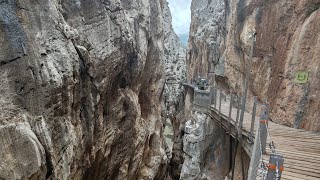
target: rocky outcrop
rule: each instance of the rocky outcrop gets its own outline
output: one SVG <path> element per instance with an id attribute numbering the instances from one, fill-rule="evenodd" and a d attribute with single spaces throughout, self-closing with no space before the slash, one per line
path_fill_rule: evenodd
<path id="1" fill-rule="evenodd" d="M 1 160 L 0 167 L 0 179 L 35 179 L 33 180 L 41 179 L 45 179 L 47 169 L 46 164 L 46 160 L 45 151 L 43 147 L 32 130 L 30 124 L 26 122 L 23 122 L 14 124 L 13 123 L 0 126 L 0 140 L 1 144 L 0 151 L 0 156 Z"/>
<path id="2" fill-rule="evenodd" d="M 0 45 L 0 69 L 10 69 L 8 77 L 13 91 L 17 96 L 15 103 L 28 118 L 10 118 L 0 126 L 0 141 L 6 145 L 1 147 L 0 179 L 99 179 L 163 179 L 168 161 L 164 148 L 163 127 L 161 117 L 161 104 L 164 85 L 164 18 L 163 10 L 166 5 L 165 0 L 135 1 L 122 0 L 92 1 L 81 0 L 63 1 L 20 1 L 11 0 L 0 2 Z"/>
<path id="3" fill-rule="evenodd" d="M 319 65 L 319 32 L 320 0 L 302 1 L 287 0 L 275 1 L 271 0 L 267 1 L 262 0 L 254 1 L 248 0 L 226 1 L 218 0 L 204 1 L 192 1 L 192 20 L 188 53 L 188 78 L 193 78 L 197 76 L 208 76 L 216 83 L 230 90 L 241 94 L 243 90 L 244 69 L 248 62 L 250 55 L 250 36 L 253 31 L 257 33 L 253 56 L 253 63 L 249 88 L 249 99 L 256 95 L 261 99 L 267 99 L 270 106 L 270 116 L 273 121 L 293 127 L 316 131 L 320 131 L 319 110 L 319 101 L 317 97 L 320 85 L 318 63 Z M 309 75 L 308 83 L 304 84 L 295 83 L 295 77 L 297 71 L 307 71 Z M 206 74 L 214 71 L 214 77 Z"/>
<path id="4" fill-rule="evenodd" d="M 168 144 L 167 151 L 168 157 L 172 158 L 169 166 L 168 172 L 173 179 L 178 179 L 182 166 L 183 161 L 182 144 L 182 135 L 181 133 L 184 126 L 185 121 L 184 106 L 183 100 L 184 96 L 184 91 L 183 84 L 186 80 L 186 51 L 182 44 L 180 40 L 174 31 L 172 25 L 172 17 L 166 1 L 163 14 L 164 16 L 164 26 L 165 36 L 164 41 L 165 63 L 165 81 L 166 81 L 164 90 L 163 99 L 163 107 L 162 111 L 163 117 L 163 121 L 166 125 L 166 129 L 165 135 L 168 140 Z"/>
<path id="5" fill-rule="evenodd" d="M 179 104 L 179 97 L 183 90 L 182 83 L 186 81 L 186 51 L 178 37 L 174 31 L 172 25 L 172 19 L 170 11 L 167 4 L 164 10 L 164 23 L 165 37 L 164 41 L 165 61 L 166 84 L 165 85 L 164 95 L 167 106 L 175 112 L 175 104 Z"/>
<path id="6" fill-rule="evenodd" d="M 199 77 L 209 77 L 211 84 L 214 80 L 214 73 L 218 76 L 222 76 L 224 73 L 224 64 L 223 51 L 225 47 L 224 43 L 225 25 L 225 8 L 223 0 L 213 0 L 209 1 L 205 0 L 201 0 L 197 1 L 192 1 L 191 8 L 191 23 L 190 30 L 189 43 L 187 53 L 187 59 L 188 79 L 190 80 Z"/>
<path id="7" fill-rule="evenodd" d="M 227 175 L 229 171 L 229 156 L 228 152 L 229 152 L 228 134 L 226 134 L 223 128 L 214 120 L 204 112 L 200 109 L 194 108 L 192 117 L 186 122 L 185 129 L 185 134 L 183 137 L 183 143 L 184 161 L 181 173 L 180 179 L 186 179 L 190 180 L 199 179 L 215 180 L 224 179 Z"/>

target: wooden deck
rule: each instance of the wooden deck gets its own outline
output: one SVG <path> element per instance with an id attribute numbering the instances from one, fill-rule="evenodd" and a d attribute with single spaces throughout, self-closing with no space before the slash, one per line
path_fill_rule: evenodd
<path id="1" fill-rule="evenodd" d="M 291 128 L 271 122 L 269 122 L 269 131 L 276 148 L 276 152 L 284 156 L 284 170 L 282 174 L 282 180 L 320 180 L 320 133 L 313 132 L 297 129 Z M 224 121 L 228 122 L 228 118 L 230 106 L 230 102 L 227 97 L 227 100 L 222 100 L 221 105 L 221 111 L 218 110 L 219 106 L 219 99 L 217 99 L 217 105 L 215 109 L 212 105 L 210 109 L 212 113 L 218 113 L 221 118 Z M 243 135 L 247 136 L 250 130 L 252 115 L 246 112 L 245 111 L 243 126 Z M 236 114 L 237 110 L 236 108 L 232 108 L 231 123 L 233 127 L 235 124 Z M 264 154 L 263 158 L 265 162 L 269 162 L 269 156 L 265 155 Z M 257 115 L 255 122 L 255 129 L 258 127 L 258 122 L 259 118 Z M 267 144 L 267 153 L 269 154 L 272 152 Z M 269 137 L 267 143 L 269 145 Z M 259 106 L 256 107 L 259 109 Z"/>

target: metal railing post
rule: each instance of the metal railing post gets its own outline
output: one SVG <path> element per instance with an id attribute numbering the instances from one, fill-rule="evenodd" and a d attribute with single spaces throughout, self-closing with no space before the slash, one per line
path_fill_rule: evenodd
<path id="1" fill-rule="evenodd" d="M 215 110 L 217 107 L 217 92 L 218 90 L 216 86 L 214 89 L 214 104 Z"/>
<path id="2" fill-rule="evenodd" d="M 219 112 L 221 112 L 221 108 L 222 96 L 222 92 L 220 88 L 219 99 Z"/>
<path id="3" fill-rule="evenodd" d="M 244 119 L 245 110 L 247 97 L 249 87 L 250 75 L 251 68 L 253 59 L 253 53 L 254 45 L 256 38 L 256 34 L 254 31 L 251 38 L 251 43 L 250 57 L 249 62 L 247 66 L 245 66 L 245 75 L 244 88 L 244 92 L 242 96 L 241 112 L 240 117 L 240 124 L 239 122 L 240 130 L 240 134 L 242 137 L 242 127 Z"/>
<path id="4" fill-rule="evenodd" d="M 232 108 L 233 96 L 234 95 L 230 94 L 230 100 L 229 113 L 229 123 L 230 123 L 232 111 Z"/>
<path id="5" fill-rule="evenodd" d="M 258 97 L 254 96 L 254 101 L 252 113 L 252 117 L 250 131 L 249 138 L 252 143 L 253 141 L 253 134 L 255 123 L 256 109 L 257 102 L 257 98 Z"/>
<path id="6" fill-rule="evenodd" d="M 231 145 L 231 136 L 232 132 L 231 123 L 232 106 L 233 100 L 233 96 L 234 95 L 230 94 L 230 102 L 229 111 L 228 126 L 228 131 L 229 135 L 227 137 L 227 147 L 229 148 L 226 148 L 227 156 L 227 162 L 229 162 L 228 166 L 230 170 L 232 168 L 232 164 L 230 162 L 232 161 L 232 157 L 231 152 L 232 152 Z"/>
<path id="7" fill-rule="evenodd" d="M 236 119 L 236 123 L 235 127 L 238 128 L 238 125 L 240 112 L 241 100 L 239 99 L 241 99 L 238 95 L 237 97 L 237 110 Z"/>
<path id="8" fill-rule="evenodd" d="M 257 179 L 257 175 L 258 173 L 261 156 L 260 149 L 260 130 L 258 127 L 256 130 L 256 139 L 255 137 L 254 142 L 251 156 L 250 161 L 248 172 L 248 176 L 247 180 L 255 180 Z"/>
<path id="9" fill-rule="evenodd" d="M 210 86 L 210 107 L 213 103 L 214 104 L 215 95 L 214 90 L 214 86 Z"/>
<path id="10" fill-rule="evenodd" d="M 270 157 L 269 164 L 266 166 L 268 167 L 267 180 L 280 180 L 281 178 L 282 172 L 284 169 L 283 165 L 284 161 L 283 156 L 282 156 L 278 154 L 271 154 Z"/>
<path id="11" fill-rule="evenodd" d="M 232 116 L 231 118 L 232 114 L 232 109 L 233 105 L 232 107 L 233 102 L 233 98 L 234 98 L 232 94 L 230 94 L 230 104 L 229 109 L 229 113 L 228 117 L 229 115 L 228 121 L 228 125 L 229 123 L 228 129 L 230 132 L 231 135 L 231 122 Z"/>
<path id="12" fill-rule="evenodd" d="M 267 106 L 263 105 L 261 106 L 260 119 L 259 123 L 260 133 L 261 145 L 262 149 L 261 149 L 263 154 L 266 154 L 266 150 L 267 136 L 268 134 L 267 129 L 268 121 Z"/>

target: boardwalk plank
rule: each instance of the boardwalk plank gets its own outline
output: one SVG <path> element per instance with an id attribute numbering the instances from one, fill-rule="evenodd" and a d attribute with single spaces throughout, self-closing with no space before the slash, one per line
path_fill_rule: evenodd
<path id="1" fill-rule="evenodd" d="M 320 132 L 313 132 L 300 129 L 296 129 L 277 124 L 270 121 L 268 126 L 271 137 L 275 144 L 277 152 L 284 156 L 284 165 L 285 169 L 283 173 L 282 179 L 286 180 L 320 180 L 320 166 L 318 165 L 320 160 Z M 221 121 L 228 121 L 229 109 L 229 100 L 221 102 L 221 113 L 212 106 L 211 109 L 211 113 L 216 113 L 222 117 Z M 243 134 L 250 132 L 251 122 L 251 114 L 246 111 L 244 115 L 243 126 Z M 232 107 L 231 120 L 230 120 L 233 127 L 235 124 L 236 114 L 237 110 L 235 107 Z M 254 129 L 258 128 L 259 118 L 260 117 L 256 117 Z M 263 158 L 265 162 L 269 162 L 269 156 L 264 155 Z M 266 152 L 270 153 L 269 148 Z M 217 108 L 220 107 L 218 103 Z"/>

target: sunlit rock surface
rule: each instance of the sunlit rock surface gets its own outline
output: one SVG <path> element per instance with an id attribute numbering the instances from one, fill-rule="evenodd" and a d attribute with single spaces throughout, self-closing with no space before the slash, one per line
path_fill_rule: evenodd
<path id="1" fill-rule="evenodd" d="M 223 0 L 213 0 L 209 1 L 205 0 L 193 0 L 191 6 L 191 25 L 190 30 L 189 43 L 187 53 L 187 59 L 188 79 L 190 80 L 199 77 L 209 77 L 213 76 L 213 72 L 220 76 L 224 75 L 224 62 L 223 53 L 224 45 L 225 23 L 225 6 Z M 211 72 L 210 74 L 207 72 Z"/>
<path id="2" fill-rule="evenodd" d="M 225 88 L 240 94 L 243 92 L 243 79 L 245 66 L 248 62 L 250 55 L 250 37 L 253 31 L 257 33 L 253 56 L 253 63 L 249 88 L 249 97 L 258 96 L 261 100 L 266 99 L 270 107 L 270 116 L 273 121 L 293 127 L 316 131 L 320 131 L 319 110 L 320 102 L 318 97 L 320 84 L 319 71 L 320 56 L 319 49 L 320 38 L 319 34 L 320 30 L 319 20 L 320 16 L 320 0 L 306 0 L 298 1 L 292 0 L 268 1 L 260 0 L 256 1 L 246 0 L 227 1 L 219 0 L 208 1 L 204 0 L 192 1 L 192 17 L 189 48 L 187 52 L 188 74 L 189 79 L 199 76 L 207 76 L 214 82 Z M 295 77 L 297 71 L 305 71 L 309 73 L 308 84 L 295 84 Z M 246 102 L 253 102 L 251 99 Z M 249 111 L 252 104 L 249 104 Z"/>

